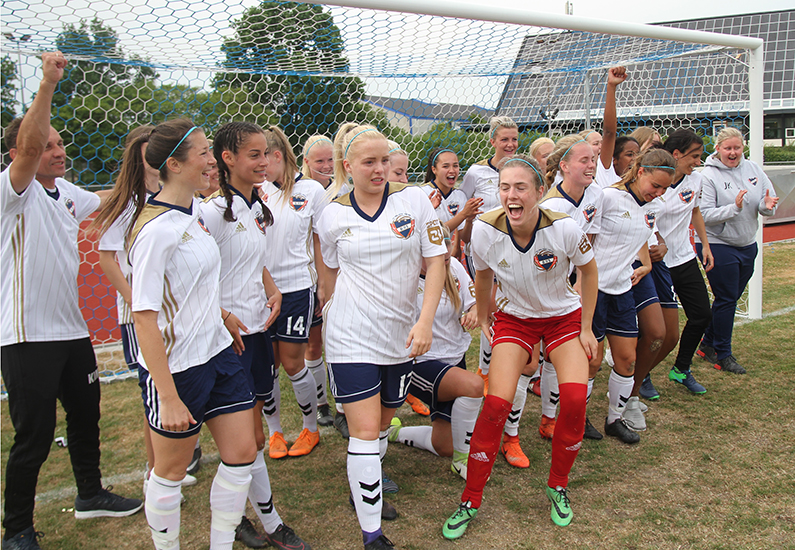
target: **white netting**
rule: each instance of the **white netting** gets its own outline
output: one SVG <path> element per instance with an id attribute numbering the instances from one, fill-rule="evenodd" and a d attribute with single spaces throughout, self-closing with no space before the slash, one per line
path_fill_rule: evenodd
<path id="1" fill-rule="evenodd" d="M 38 52 L 60 48 L 70 60 L 69 72 L 56 93 L 52 122 L 64 139 L 72 165 L 67 177 L 92 189 L 112 185 L 126 134 L 135 126 L 185 115 L 204 127 L 209 135 L 225 121 L 245 119 L 263 125 L 280 124 L 297 149 L 313 133 L 332 135 L 343 120 L 372 122 L 409 152 L 411 181 L 421 178 L 429 149 L 443 144 L 458 151 L 463 169 L 490 154 L 486 121 L 494 113 L 513 117 L 520 126 L 520 149 L 541 134 L 563 134 L 600 124 L 607 67 L 626 64 L 631 78 L 618 89 L 619 132 L 653 124 L 662 133 L 681 125 L 693 128 L 709 140 L 715 127 L 730 123 L 746 130 L 748 103 L 747 51 L 679 42 L 358 9 L 275 2 L 234 4 L 216 0 L 197 2 L 175 0 L 153 7 L 143 0 L 85 2 L 4 0 L 2 4 L 3 126 L 29 102 L 38 87 Z M 80 280 L 82 307 L 97 346 L 118 342 L 114 296 L 99 268 L 94 242 L 84 237 L 80 244 L 84 260 Z M 125 364 L 118 352 L 99 355 L 106 375 L 123 373 Z"/>

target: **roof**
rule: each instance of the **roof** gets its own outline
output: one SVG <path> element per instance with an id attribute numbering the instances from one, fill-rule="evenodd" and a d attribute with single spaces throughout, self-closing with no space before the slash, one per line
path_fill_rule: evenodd
<path id="1" fill-rule="evenodd" d="M 467 121 L 471 115 L 476 114 L 487 118 L 492 115 L 492 111 L 483 107 L 472 105 L 463 105 L 443 103 L 430 103 L 412 99 L 392 98 L 368 95 L 364 97 L 364 101 L 387 110 L 415 119 Z"/>

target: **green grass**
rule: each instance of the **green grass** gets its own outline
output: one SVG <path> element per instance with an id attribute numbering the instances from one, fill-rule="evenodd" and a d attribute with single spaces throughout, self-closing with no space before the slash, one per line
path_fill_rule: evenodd
<path id="1" fill-rule="evenodd" d="M 693 371 L 709 392 L 695 397 L 666 379 L 675 352 L 652 373 L 663 398 L 649 404 L 648 426 L 640 444 L 629 448 L 613 440 L 586 441 L 572 471 L 570 489 L 575 518 L 569 527 L 559 528 L 550 523 L 548 502 L 543 491 L 549 468 L 551 445 L 537 435 L 540 401 L 529 395 L 520 431 L 521 442 L 532 463 L 528 470 L 513 469 L 499 456 L 486 490 L 483 508 L 464 538 L 454 543 L 441 538 L 441 523 L 454 511 L 464 483 L 449 470 L 449 460 L 397 444 L 390 445 L 384 469 L 402 487 L 398 495 L 387 497 L 402 514 L 396 522 L 384 522 L 384 532 L 403 549 L 457 549 L 517 548 L 530 549 L 590 548 L 663 549 L 795 549 L 795 331 L 795 311 L 736 327 L 734 335 L 735 356 L 750 370 L 747 376 L 727 375 L 697 360 Z M 317 549 L 362 548 L 356 517 L 347 502 L 346 443 L 332 428 L 322 428 L 320 446 L 308 457 L 278 461 L 267 459 L 277 508 L 285 521 Z M 39 479 L 36 528 L 47 533 L 42 542 L 44 549 L 152 548 L 144 513 L 125 519 L 74 520 L 73 514 L 74 484 L 66 450 L 53 446 Z M 123 381 L 102 387 L 102 472 L 121 494 L 139 497 L 144 460 L 140 392 L 135 381 Z M 187 500 L 182 508 L 182 549 L 208 549 L 210 515 L 208 493 L 218 460 L 212 457 L 198 474 L 199 485 L 183 490 Z M 795 305 L 795 243 L 765 247 L 765 313 Z M 300 419 L 288 381 L 282 376 L 283 420 L 289 441 L 300 431 Z M 606 412 L 605 394 L 608 369 L 599 374 L 588 416 L 600 429 Z M 0 404 L 3 473 L 13 435 L 6 402 Z M 406 426 L 427 422 L 405 406 L 398 412 Z M 214 444 L 205 430 L 201 436 L 205 456 L 216 457 Z M 65 436 L 63 413 L 59 412 L 56 436 Z M 467 355 L 470 369 L 475 369 L 476 354 Z M 472 349 L 479 344 L 476 332 Z"/>

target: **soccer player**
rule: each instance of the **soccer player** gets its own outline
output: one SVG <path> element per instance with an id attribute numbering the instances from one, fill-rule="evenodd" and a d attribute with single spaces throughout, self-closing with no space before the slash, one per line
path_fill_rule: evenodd
<path id="1" fill-rule="evenodd" d="M 39 549 L 33 518 L 37 480 L 41 466 L 47 458 L 54 435 L 57 399 L 61 401 L 67 417 L 68 448 L 78 492 L 74 508 L 76 518 L 119 517 L 136 513 L 143 505 L 140 500 L 120 497 L 102 488 L 100 469 L 100 385 L 95 356 L 85 321 L 80 313 L 77 283 L 79 257 L 77 241 L 80 223 L 101 206 L 102 198 L 65 181 L 66 155 L 62 139 L 49 122 L 52 97 L 67 64 L 62 52 L 43 52 L 40 88 L 24 117 L 11 122 L 4 135 L 12 163 L 0 175 L 0 198 L 2 253 L 2 375 L 9 401 L 9 412 L 15 433 L 6 468 L 3 549 Z"/>
<path id="2" fill-rule="evenodd" d="M 541 173 L 545 174 L 547 170 L 547 160 L 549 156 L 555 148 L 555 142 L 551 139 L 547 137 L 540 137 L 532 142 L 529 149 L 528 154 L 535 159 L 539 166 Z"/>
<path id="3" fill-rule="evenodd" d="M 349 174 L 353 182 L 353 191 L 334 200 L 323 212 L 318 229 L 324 258 L 335 282 L 333 296 L 324 311 L 324 341 L 332 391 L 337 402 L 343 404 L 350 432 L 347 463 L 351 497 L 360 523 L 365 548 L 371 550 L 393 548 L 393 544 L 381 533 L 381 520 L 383 507 L 381 461 L 387 447 L 388 429 L 395 410 L 403 403 L 411 380 L 412 358 L 423 355 L 430 348 L 434 315 L 439 302 L 444 282 L 444 248 L 441 225 L 424 193 L 417 187 L 386 181 L 390 166 L 389 146 L 385 137 L 372 126 L 358 126 L 343 135 L 335 145 L 335 195 Z M 418 322 L 413 320 L 422 258 L 427 264 L 424 298 Z M 392 506 L 390 516 L 396 517 Z"/>
<path id="4" fill-rule="evenodd" d="M 478 319 L 475 304 L 474 285 L 462 264 L 452 257 L 453 244 L 448 227 L 443 225 L 444 240 L 448 251 L 445 256 L 446 272 L 444 289 L 433 323 L 433 340 L 430 350 L 418 359 L 413 368 L 410 390 L 430 406 L 431 426 L 402 427 L 399 417 L 393 418 L 389 441 L 397 441 L 413 447 L 421 448 L 439 456 L 453 456 L 451 470 L 466 479 L 469 442 L 480 407 L 483 394 L 483 381 L 479 376 L 466 370 L 465 354 L 471 342 L 471 337 L 467 331 L 476 328 Z M 421 309 L 424 295 L 426 270 L 423 262 L 417 297 L 417 306 Z"/>
<path id="5" fill-rule="evenodd" d="M 607 434 L 629 444 L 639 443 L 640 436 L 628 427 L 622 417 L 625 406 L 631 397 L 634 384 L 634 367 L 638 334 L 635 300 L 632 289 L 651 269 L 647 243 L 654 231 L 656 214 L 660 209 L 660 201 L 654 201 L 671 185 L 675 166 L 674 158 L 664 150 L 652 149 L 637 157 L 632 167 L 620 182 L 605 189 L 600 233 L 593 240 L 595 258 L 599 267 L 599 295 L 593 322 L 593 332 L 600 343 L 599 352 L 591 360 L 591 372 L 598 370 L 603 354 L 603 341 L 606 336 L 612 351 L 614 366 L 608 381 L 609 407 L 605 427 Z M 633 270 L 632 265 L 637 254 L 642 264 Z"/>
<path id="6" fill-rule="evenodd" d="M 303 429 L 289 450 L 283 434 L 280 418 L 281 397 L 277 379 L 274 383 L 273 399 L 265 402 L 265 413 L 270 432 L 269 457 L 276 459 L 291 456 L 303 456 L 309 454 L 319 442 L 319 433 L 317 425 L 317 400 L 315 379 L 305 364 L 306 349 L 315 308 L 315 285 L 320 306 L 325 302 L 325 271 L 320 257 L 319 242 L 315 232 L 320 214 L 325 204 L 325 190 L 321 184 L 311 179 L 296 180 L 298 169 L 296 159 L 288 139 L 278 127 L 272 126 L 264 132 L 268 147 L 267 180 L 260 189 L 261 194 L 268 195 L 265 203 L 273 213 L 274 222 L 267 232 L 266 264 L 283 297 L 280 315 L 269 330 L 273 341 L 276 368 L 281 364 L 290 379 L 303 419 Z"/>
<path id="7" fill-rule="evenodd" d="M 317 394 L 317 421 L 320 426 L 331 426 L 334 421 L 328 402 L 327 391 L 327 367 L 322 354 L 322 313 L 315 289 L 315 301 L 316 305 L 311 324 L 309 338 L 304 359 L 306 367 L 310 370 L 315 381 Z M 301 173 L 296 176 L 296 180 L 311 179 L 319 182 L 326 190 L 333 181 L 333 142 L 324 135 L 313 135 L 305 142 L 302 153 L 302 160 Z"/>
<path id="8" fill-rule="evenodd" d="M 709 156 L 702 172 L 703 180 L 700 206 L 706 226 L 706 232 L 714 259 L 714 268 L 707 275 L 713 293 L 712 318 L 701 343 L 699 355 L 723 371 L 742 375 L 746 372 L 733 355 L 731 342 L 736 305 L 753 273 L 755 259 L 758 251 L 755 239 L 759 221 L 758 215 L 773 216 L 779 199 L 770 180 L 758 165 L 743 156 L 744 141 L 741 132 L 735 128 L 727 127 L 720 131 L 716 140 L 715 152 Z M 702 260 L 706 259 L 704 243 L 697 242 L 696 248 Z"/>
<path id="9" fill-rule="evenodd" d="M 537 207 L 544 191 L 543 178 L 535 161 L 521 154 L 500 163 L 499 185 L 502 208 L 485 213 L 475 221 L 472 237 L 472 259 L 476 269 L 475 287 L 479 320 L 482 331 L 490 336 L 494 354 L 490 374 L 490 387 L 471 439 L 466 486 L 457 510 L 443 525 L 443 537 L 450 539 L 460 538 L 480 508 L 484 488 L 497 454 L 504 424 L 511 410 L 518 380 L 539 341 L 543 339 L 552 362 L 556 365 L 560 384 L 560 418 L 552 439 L 552 458 L 546 493 L 552 504 L 551 518 L 559 526 L 569 525 L 573 515 L 567 493 L 568 476 L 581 444 L 584 425 L 588 359 L 596 353 L 597 343 L 590 329 L 597 291 L 597 271 L 590 242 L 578 225 L 568 216 Z M 572 263 L 582 271 L 582 299 L 572 290 L 568 279 Z M 492 326 L 488 309 L 495 275 L 497 280 L 497 312 Z"/>
<path id="10" fill-rule="evenodd" d="M 261 415 L 263 404 L 273 393 L 274 373 L 273 348 L 267 330 L 279 315 L 282 297 L 265 265 L 267 228 L 273 221 L 273 216 L 258 196 L 255 186 L 264 183 L 268 163 L 268 146 L 264 131 L 253 123 L 233 122 L 221 126 L 215 134 L 213 148 L 219 171 L 220 190 L 201 203 L 201 210 L 205 225 L 218 245 L 221 254 L 220 305 L 226 312 L 224 322 L 230 332 L 243 341 L 240 358 L 252 392 L 256 395 L 257 405 L 253 410 L 257 453 L 251 472 L 252 480 L 248 493 L 249 499 L 266 532 L 262 537 L 244 515 L 236 530 L 236 538 L 250 547 L 261 547 L 268 544 L 281 549 L 309 548 L 281 519 L 274 507 L 268 472 L 262 452 L 265 444 Z"/>
<path id="11" fill-rule="evenodd" d="M 594 175 L 601 160 L 595 160 L 592 146 L 581 138 L 579 133 L 559 139 L 547 165 L 546 180 L 551 187 L 540 204 L 546 209 L 567 214 L 574 220 L 591 241 L 600 231 L 603 202 L 603 191 L 594 180 Z M 559 398 L 557 375 L 553 364 L 549 361 L 545 361 L 542 369 L 541 380 L 542 415 L 539 432 L 545 438 L 552 439 L 554 431 L 557 405 Z M 584 437 L 596 440 L 602 439 L 602 434 L 594 427 L 586 415 Z M 596 374 L 599 369 L 590 369 L 588 380 L 588 388 L 586 400 L 590 399 Z M 560 183 L 554 184 L 559 174 L 563 174 Z"/>

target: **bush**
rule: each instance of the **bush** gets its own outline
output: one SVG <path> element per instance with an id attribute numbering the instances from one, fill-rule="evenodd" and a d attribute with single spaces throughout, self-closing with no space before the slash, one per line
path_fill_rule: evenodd
<path id="1" fill-rule="evenodd" d="M 764 164 L 795 164 L 795 146 L 775 147 L 770 147 L 766 146 L 764 149 Z"/>

